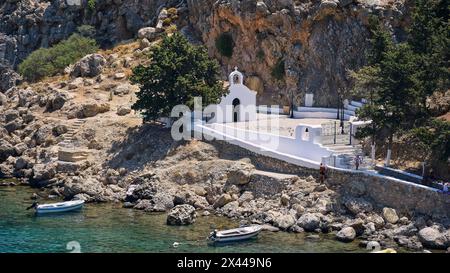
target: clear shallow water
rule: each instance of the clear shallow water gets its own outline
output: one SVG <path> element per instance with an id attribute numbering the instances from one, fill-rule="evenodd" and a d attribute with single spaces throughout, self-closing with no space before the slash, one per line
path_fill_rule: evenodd
<path id="1" fill-rule="evenodd" d="M 245 242 L 218 246 L 207 245 L 205 238 L 214 227 L 219 229 L 237 227 L 237 223 L 226 218 L 213 216 L 199 217 L 194 225 L 178 227 L 165 225 L 166 214 L 151 214 L 129 209 L 123 209 L 120 204 L 87 204 L 81 212 L 36 217 L 32 211 L 25 210 L 33 201 L 29 199 L 34 190 L 27 187 L 17 187 L 0 187 L 0 252 L 36 253 L 59 252 L 70 252 L 66 247 L 69 242 L 75 241 L 80 244 L 81 252 L 359 252 L 365 252 L 355 242 L 348 244 L 338 242 L 321 235 L 320 239 L 307 239 L 305 234 L 262 232 L 257 239 Z M 181 244 L 176 248 L 172 246 L 175 241 Z"/>

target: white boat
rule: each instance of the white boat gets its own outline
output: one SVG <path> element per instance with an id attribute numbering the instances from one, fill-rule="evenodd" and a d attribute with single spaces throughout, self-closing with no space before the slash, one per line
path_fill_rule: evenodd
<path id="1" fill-rule="evenodd" d="M 57 203 L 37 205 L 35 209 L 37 213 L 41 214 L 48 213 L 55 213 L 71 211 L 75 210 L 80 209 L 82 208 L 85 202 L 82 200 L 75 200 L 71 201 Z"/>
<path id="2" fill-rule="evenodd" d="M 253 226 L 249 226 L 232 229 L 220 231 L 214 231 L 210 233 L 209 239 L 214 242 L 230 242 L 235 241 L 246 240 L 255 237 L 259 234 L 262 229 L 262 227 L 258 225 L 251 225 Z"/>

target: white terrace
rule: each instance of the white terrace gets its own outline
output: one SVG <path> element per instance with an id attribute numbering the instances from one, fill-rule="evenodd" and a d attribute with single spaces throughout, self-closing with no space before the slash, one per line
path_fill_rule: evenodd
<path id="1" fill-rule="evenodd" d="M 230 76 L 230 92 L 214 109 L 206 119 L 196 122 L 195 129 L 215 138 L 220 139 L 250 150 L 306 167 L 318 168 L 321 162 L 331 166 L 348 169 L 352 167 L 354 157 L 361 154 L 360 147 L 353 136 L 357 129 L 363 123 L 355 121 L 355 110 L 363 104 L 356 102 L 346 103 L 343 128 L 340 121 L 336 119 L 338 109 L 312 107 L 313 97 L 309 93 L 306 99 L 308 106 L 298 107 L 294 113 L 294 119 L 283 114 L 282 108 L 268 108 L 264 106 L 256 106 L 256 92 L 249 89 L 243 84 L 243 75 L 236 69 Z"/>

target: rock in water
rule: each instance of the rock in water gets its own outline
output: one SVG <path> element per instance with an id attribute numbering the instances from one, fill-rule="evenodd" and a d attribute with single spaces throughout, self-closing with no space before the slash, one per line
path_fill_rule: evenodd
<path id="1" fill-rule="evenodd" d="M 432 227 L 427 227 L 420 230 L 418 235 L 419 239 L 424 246 L 427 247 L 434 249 L 446 249 L 450 243 L 450 238 L 445 238 L 449 236 L 442 234 L 436 229 Z"/>
<path id="2" fill-rule="evenodd" d="M 311 213 L 307 213 L 303 215 L 297 220 L 297 225 L 303 228 L 304 230 L 309 231 L 313 231 L 319 228 L 320 224 L 320 218 L 316 215 Z"/>
<path id="3" fill-rule="evenodd" d="M 214 202 L 213 206 L 214 208 L 218 208 L 222 207 L 227 204 L 234 200 L 232 198 L 229 194 L 223 194 Z"/>
<path id="4" fill-rule="evenodd" d="M 356 231 L 351 227 L 345 227 L 339 231 L 336 235 L 336 237 L 339 241 L 346 242 L 350 242 L 354 240 L 356 236 Z"/>
<path id="5" fill-rule="evenodd" d="M 288 214 L 287 215 L 283 215 L 274 219 L 274 225 L 278 227 L 283 230 L 287 230 L 288 229 L 296 223 L 296 221 L 294 217 Z"/>
<path id="6" fill-rule="evenodd" d="M 395 210 L 394 209 L 385 207 L 384 209 L 383 207 L 383 218 L 384 218 L 386 222 L 393 224 L 397 223 L 399 219 L 399 218 Z"/>
<path id="7" fill-rule="evenodd" d="M 196 219 L 196 215 L 195 208 L 190 205 L 184 204 L 182 205 L 178 205 L 171 209 L 168 214 L 167 219 L 167 224 L 170 225 L 188 225 L 194 223 Z"/>

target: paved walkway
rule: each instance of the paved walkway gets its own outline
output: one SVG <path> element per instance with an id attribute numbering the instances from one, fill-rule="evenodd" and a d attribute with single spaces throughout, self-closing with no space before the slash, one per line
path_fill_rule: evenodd
<path id="1" fill-rule="evenodd" d="M 336 120 L 334 119 L 314 119 L 310 118 L 300 119 L 296 119 L 290 118 L 286 116 L 280 115 L 270 115 L 258 113 L 257 120 L 253 121 L 230 123 L 226 123 L 226 126 L 241 129 L 253 131 L 257 131 L 265 133 L 275 134 L 276 135 L 294 137 L 295 132 L 295 128 L 299 125 L 305 125 L 309 126 L 320 127 L 322 123 L 327 123 Z"/>

